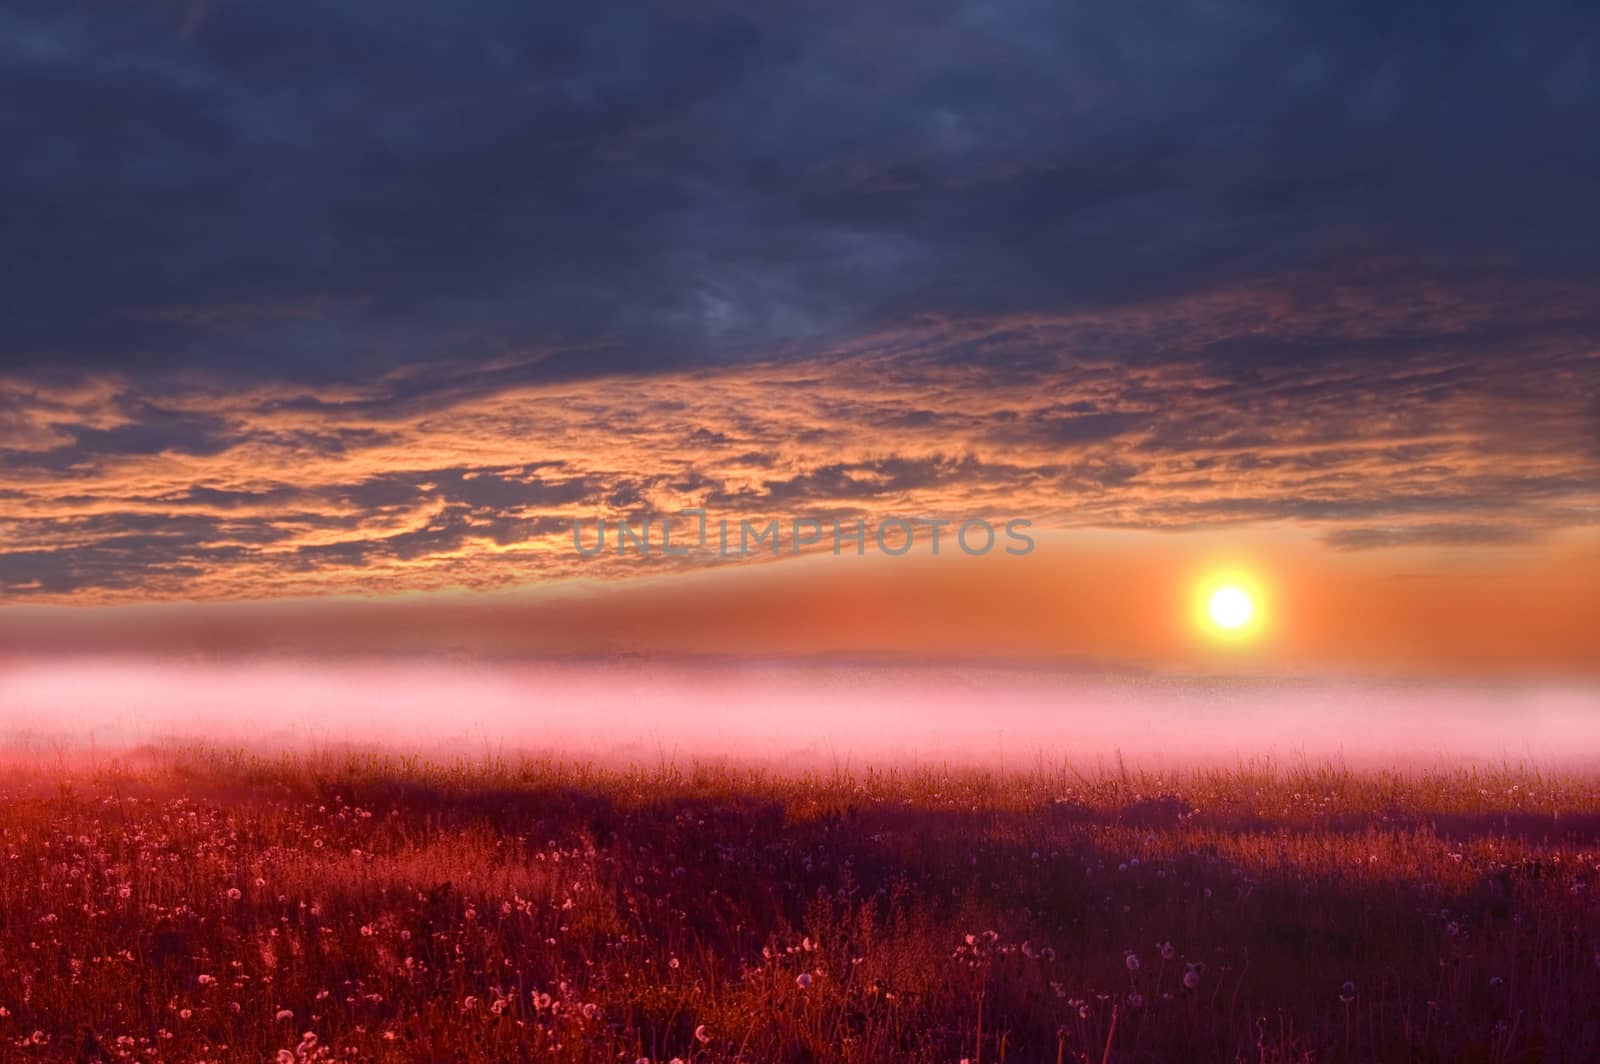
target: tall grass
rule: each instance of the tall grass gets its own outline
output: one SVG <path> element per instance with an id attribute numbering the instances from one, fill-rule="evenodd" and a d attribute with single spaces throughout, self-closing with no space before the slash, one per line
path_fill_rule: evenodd
<path id="1" fill-rule="evenodd" d="M 355 752 L 269 757 L 194 747 L 161 751 L 134 764 L 16 768 L 0 793 L 0 1059 L 480 1061 L 1402 1061 L 1600 1060 L 1600 908 L 1592 892 L 1600 833 L 1600 777 L 1544 774 L 1529 766 L 1378 773 L 1264 763 L 1176 774 L 1047 766 L 998 774 L 920 766 L 802 774 L 737 765 L 665 762 L 644 768 L 546 760 L 429 761 Z"/>

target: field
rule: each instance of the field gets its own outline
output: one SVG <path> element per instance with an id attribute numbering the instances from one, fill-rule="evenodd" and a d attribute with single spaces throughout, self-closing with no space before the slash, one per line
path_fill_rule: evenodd
<path id="1" fill-rule="evenodd" d="M 1583 1061 L 1600 1059 L 1600 912 L 1593 885 L 1600 858 L 1600 779 L 1513 766 L 1409 773 L 1255 764 L 1169 775 L 1043 767 L 1001 775 L 927 767 L 798 775 L 726 764 L 663 764 L 635 771 L 553 761 L 440 763 L 349 751 L 263 757 L 201 747 L 145 751 L 136 761 L 12 766 L 0 792 L 0 1059 L 208 1061 L 1020 1061 Z"/>

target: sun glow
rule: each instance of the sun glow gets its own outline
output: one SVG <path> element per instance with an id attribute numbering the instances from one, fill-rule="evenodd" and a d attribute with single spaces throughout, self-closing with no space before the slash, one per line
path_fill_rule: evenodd
<path id="1" fill-rule="evenodd" d="M 1237 570 L 1213 573 L 1195 587 L 1194 612 L 1196 626 L 1213 638 L 1231 642 L 1248 639 L 1258 634 L 1262 626 L 1265 597 L 1260 584 L 1248 574 Z"/>

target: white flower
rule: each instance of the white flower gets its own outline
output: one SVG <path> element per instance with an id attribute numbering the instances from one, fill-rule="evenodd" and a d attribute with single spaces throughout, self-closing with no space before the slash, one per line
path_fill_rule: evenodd
<path id="1" fill-rule="evenodd" d="M 1125 966 L 1130 973 L 1135 973 L 1139 971 L 1140 967 L 1140 962 L 1136 954 L 1128 952 L 1125 957 Z"/>
<path id="2" fill-rule="evenodd" d="M 710 1043 L 711 1036 L 706 1025 L 702 1024 L 695 1029 L 694 1034 L 695 1039 L 702 1044 Z"/>
<path id="3" fill-rule="evenodd" d="M 1182 980 L 1184 988 L 1192 990 L 1198 987 L 1200 980 L 1199 973 L 1191 967 L 1184 975 Z"/>
<path id="4" fill-rule="evenodd" d="M 804 989 L 809 988 L 812 984 L 812 977 L 810 973 L 802 972 L 796 978 L 796 984 L 799 988 Z"/>

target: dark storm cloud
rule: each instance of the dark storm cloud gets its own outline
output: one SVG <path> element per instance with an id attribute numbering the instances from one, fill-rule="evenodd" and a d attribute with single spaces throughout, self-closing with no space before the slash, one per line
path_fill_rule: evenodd
<path id="1" fill-rule="evenodd" d="M 516 357 L 494 370 L 506 383 L 749 353 L 932 311 L 983 314 L 1069 309 L 1185 293 L 1237 278 L 1328 265 L 1360 284 L 1362 264 L 1402 257 L 1447 280 L 1515 264 L 1522 276 L 1592 280 L 1600 261 L 1592 236 L 1600 222 L 1596 15 L 1581 5 L 1513 5 L 1031 3 L 592 5 L 485 0 L 465 7 L 408 1 L 214 5 L 200 21 L 159 5 L 0 1 L 0 98 L 27 103 L 0 111 L 0 229 L 5 235 L 0 367 L 201 367 L 226 374 L 351 379 L 403 363 Z M 1243 373 L 1264 360 L 1318 361 L 1319 347 L 1261 342 L 1216 348 L 1211 360 Z M 426 374 L 408 386 L 420 401 L 452 384 Z M 154 446 L 142 436 L 97 444 Z"/>
<path id="2" fill-rule="evenodd" d="M 1355 528 L 1335 530 L 1324 537 L 1324 542 L 1337 549 L 1356 550 L 1408 546 L 1513 545 L 1527 542 L 1536 536 L 1535 530 L 1508 524 L 1456 524 L 1445 523 L 1414 526 Z"/>
<path id="3" fill-rule="evenodd" d="M 53 427 L 72 436 L 72 443 L 39 456 L 39 463 L 47 466 L 63 463 L 90 462 L 103 457 L 158 454 L 166 452 L 202 456 L 218 454 L 237 442 L 227 435 L 225 420 L 214 416 L 165 410 L 150 403 L 130 403 L 120 413 L 129 420 L 110 428 L 58 424 Z"/>
<path id="4" fill-rule="evenodd" d="M 549 506 L 575 502 L 591 496 L 601 486 L 599 481 L 581 477 L 546 479 L 524 475 L 521 470 L 455 468 L 381 475 L 337 492 L 337 496 L 364 509 L 414 506 L 429 499 L 437 499 L 464 505 L 468 509 L 482 509 L 494 512 L 526 506 Z"/>

